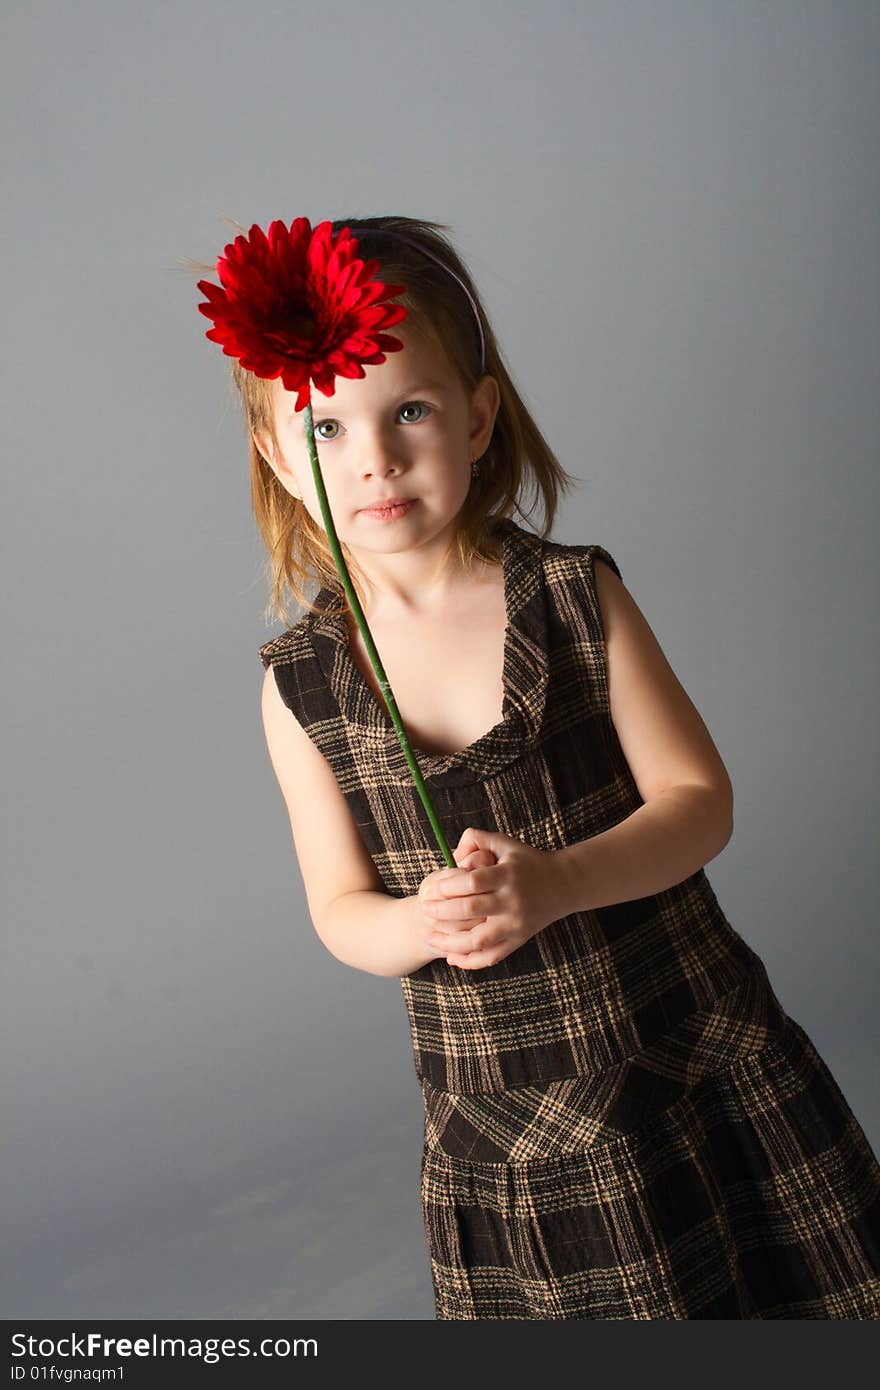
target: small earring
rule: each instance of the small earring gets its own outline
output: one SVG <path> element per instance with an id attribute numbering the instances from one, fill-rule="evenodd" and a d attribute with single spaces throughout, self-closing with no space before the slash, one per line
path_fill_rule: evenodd
<path id="1" fill-rule="evenodd" d="M 472 477 L 476 478 L 478 476 L 479 468 L 478 460 L 474 459 L 471 463 L 471 467 Z"/>

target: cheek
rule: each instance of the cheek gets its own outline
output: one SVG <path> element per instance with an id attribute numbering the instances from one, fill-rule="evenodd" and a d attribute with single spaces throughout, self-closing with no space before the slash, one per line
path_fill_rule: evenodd
<path id="1" fill-rule="evenodd" d="M 447 472 L 447 484 L 449 492 L 462 499 L 467 496 L 471 485 L 471 473 L 469 462 L 466 468 L 450 468 Z"/>
<path id="2" fill-rule="evenodd" d="M 322 464 L 321 471 L 322 479 L 329 506 L 334 516 L 338 516 L 346 502 L 344 492 L 330 474 L 330 470 Z M 310 473 L 301 479 L 302 497 L 316 523 L 323 526 L 323 522 L 317 487 L 315 480 Z"/>

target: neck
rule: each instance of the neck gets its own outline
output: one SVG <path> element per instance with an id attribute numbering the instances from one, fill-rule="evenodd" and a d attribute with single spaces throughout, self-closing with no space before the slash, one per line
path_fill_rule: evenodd
<path id="1" fill-rule="evenodd" d="M 501 556 L 501 543 L 498 537 L 490 538 L 488 546 L 493 562 L 475 562 L 469 573 L 459 564 L 453 535 L 445 532 L 422 545 L 398 553 L 377 556 L 368 552 L 353 552 L 357 576 L 357 587 L 364 611 L 378 619 L 391 621 L 439 612 L 454 605 L 463 597 L 472 597 L 474 588 L 493 576 Z"/>

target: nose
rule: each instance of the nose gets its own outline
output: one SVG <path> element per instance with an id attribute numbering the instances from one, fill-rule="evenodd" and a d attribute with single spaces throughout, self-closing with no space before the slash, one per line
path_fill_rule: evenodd
<path id="1" fill-rule="evenodd" d="M 377 433 L 373 438 L 364 441 L 360 454 L 360 467 L 363 475 L 383 477 L 400 471 L 403 466 L 403 459 L 399 450 L 388 436 Z"/>

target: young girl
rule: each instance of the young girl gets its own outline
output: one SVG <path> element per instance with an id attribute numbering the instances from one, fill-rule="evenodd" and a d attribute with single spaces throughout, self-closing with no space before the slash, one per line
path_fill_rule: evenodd
<path id="1" fill-rule="evenodd" d="M 403 350 L 314 400 L 315 433 L 328 500 L 352 580 L 457 866 L 445 867 L 335 569 L 325 535 L 295 395 L 232 364 L 248 421 L 255 514 L 270 557 L 274 610 L 286 621 L 285 588 L 306 606 L 302 617 L 259 650 L 266 671 L 261 703 L 269 752 L 287 807 L 312 921 L 331 954 L 357 969 L 401 979 L 425 1110 L 421 1194 L 438 1319 L 873 1318 L 880 1316 L 880 1166 L 840 1089 L 803 1028 L 783 1010 L 758 956 L 728 922 L 703 871 L 732 835 L 732 789 L 722 759 L 605 548 L 547 540 L 561 491 L 571 485 L 513 386 L 473 284 L 439 224 L 401 217 L 342 220 L 387 280 L 406 285 Z M 540 494 L 547 519 L 543 538 L 510 519 L 527 482 Z M 309 604 L 304 585 L 323 585 Z"/>

